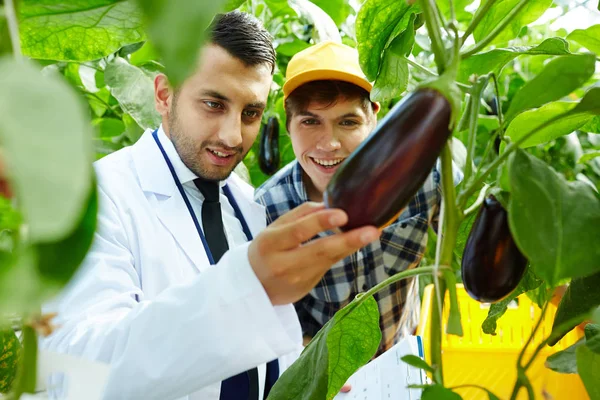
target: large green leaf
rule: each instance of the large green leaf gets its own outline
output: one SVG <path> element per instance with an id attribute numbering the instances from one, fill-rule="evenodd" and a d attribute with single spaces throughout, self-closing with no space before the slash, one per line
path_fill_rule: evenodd
<path id="1" fill-rule="evenodd" d="M 178 86 L 192 73 L 196 66 L 199 58 L 200 50 L 205 39 L 205 32 L 214 16 L 224 8 L 226 1 L 222 0 L 203 1 L 189 0 L 136 0 L 144 14 L 147 27 L 147 32 L 165 64 L 169 78 L 173 86 Z"/>
<path id="2" fill-rule="evenodd" d="M 585 327 L 586 346 L 591 350 L 596 353 L 600 354 L 600 324 L 595 324 L 589 323 Z"/>
<path id="3" fill-rule="evenodd" d="M 79 211 L 88 197 L 91 185 L 93 153 L 91 143 L 91 128 L 80 99 L 67 82 L 53 75 L 46 77 L 28 63 L 21 63 L 8 59 L 0 59 L 0 123 L 0 138 L 6 159 L 11 180 L 11 185 L 15 189 L 23 215 L 28 225 L 29 238 L 34 242 L 52 242 L 63 238 L 75 229 L 80 217 Z"/>
<path id="4" fill-rule="evenodd" d="M 506 43 L 517 36 L 522 28 L 533 22 L 543 15 L 546 10 L 551 6 L 553 0 L 527 0 L 527 4 L 523 8 L 511 21 L 508 25 L 494 40 L 492 44 Z M 490 34 L 502 21 L 522 0 L 497 0 L 485 15 L 473 33 L 475 40 L 479 42 Z M 480 7 L 486 3 L 482 1 Z"/>
<path id="5" fill-rule="evenodd" d="M 302 17 L 311 22 L 317 35 L 317 41 L 319 42 L 329 40 L 337 42 L 341 42 L 341 36 L 337 25 L 329 15 L 319 7 L 309 0 L 288 0 L 288 2 L 293 9 Z"/>
<path id="6" fill-rule="evenodd" d="M 16 372 L 21 349 L 21 345 L 19 340 L 12 329 L 0 330 L 0 393 L 5 393 L 9 391 L 16 376 Z"/>
<path id="7" fill-rule="evenodd" d="M 436 384 L 437 385 L 432 385 L 425 388 L 422 393 L 421 400 L 461 400 L 462 398 L 460 395 L 454 392 L 450 389 L 446 388 L 442 385 Z"/>
<path id="8" fill-rule="evenodd" d="M 586 82 L 594 74 L 595 68 L 595 56 L 589 54 L 584 55 L 560 56 L 549 62 L 542 72 L 533 79 L 525 84 L 515 95 L 506 114 L 506 120 L 508 124 L 515 116 L 521 112 L 561 98 L 568 95 Z"/>
<path id="9" fill-rule="evenodd" d="M 561 279 L 580 277 L 592 274 L 600 270 L 600 248 L 597 244 L 597 240 L 600 236 L 600 199 L 591 187 L 581 182 L 568 182 L 542 161 L 528 154 L 523 150 L 517 149 L 509 160 L 509 175 L 511 191 L 509 206 L 509 225 L 517 245 L 530 262 L 537 276 L 545 280 L 551 285 L 558 284 Z"/>
<path id="10" fill-rule="evenodd" d="M 144 40 L 144 35 L 142 27 L 141 14 L 133 2 L 125 0 L 22 0 L 19 4 L 19 13 L 22 47 L 24 54 L 33 58 L 72 61 L 82 61 L 99 59 L 116 51 L 122 46 Z"/>
<path id="11" fill-rule="evenodd" d="M 410 13 L 414 13 L 417 9 L 416 5 L 408 5 L 406 1 L 388 0 L 367 0 L 360 9 L 356 21 L 356 35 L 358 43 L 359 58 L 361 67 L 368 79 L 374 81 L 377 77 L 382 59 L 382 52 L 387 44 L 391 40 L 390 35 L 394 32 L 399 34 L 404 30 L 397 27 L 405 20 L 404 27 L 405 30 L 410 20 Z"/>
<path id="12" fill-rule="evenodd" d="M 600 24 L 589 27 L 585 30 L 579 29 L 575 30 L 567 36 L 567 39 L 574 41 L 580 44 L 596 54 L 600 55 Z"/>
<path id="13" fill-rule="evenodd" d="M 553 336 L 556 335 L 554 340 L 549 345 L 553 345 L 559 341 L 563 336 L 588 318 L 591 312 L 600 305 L 600 273 L 596 273 L 589 276 L 573 279 L 562 298 L 557 310 L 553 324 Z"/>
<path id="14" fill-rule="evenodd" d="M 515 290 L 508 296 L 504 299 L 496 303 L 491 304 L 486 318 L 482 324 L 482 329 L 485 334 L 496 335 L 497 324 L 497 320 L 507 311 L 509 303 L 522 294 L 539 287 L 544 282 L 535 275 L 530 267 L 528 267 L 521 281 Z"/>
<path id="15" fill-rule="evenodd" d="M 377 350 L 381 340 L 381 332 L 379 326 L 379 313 L 377 303 L 371 296 L 358 306 L 353 302 L 338 312 L 317 334 L 304 350 L 297 361 L 288 368 L 278 380 L 268 396 L 269 400 L 291 399 L 298 400 L 324 399 L 329 400 L 334 397 L 352 374 L 371 359 Z"/>
<path id="16" fill-rule="evenodd" d="M 466 7 L 474 2 L 474 0 L 454 0 L 454 5 L 456 17 L 457 21 L 462 22 L 470 22 L 473 15 L 465 10 Z M 441 13 L 450 21 L 451 16 L 450 9 L 450 1 L 436 1 Z"/>
<path id="17" fill-rule="evenodd" d="M 472 56 L 464 60 L 460 64 L 457 79 L 462 82 L 468 82 L 470 76 L 474 74 L 480 76 L 490 72 L 494 72 L 498 75 L 506 64 L 521 55 L 567 55 L 571 54 L 569 50 L 568 42 L 561 38 L 547 38 L 540 44 L 536 46 L 516 47 L 499 48 Z"/>
<path id="18" fill-rule="evenodd" d="M 393 40 L 389 47 L 385 50 L 380 70 L 371 92 L 371 99 L 374 101 L 382 101 L 400 97 L 407 87 L 409 75 L 408 64 L 406 57 L 411 51 L 414 41 L 415 32 L 414 27 L 415 14 L 409 14 L 409 22 L 407 28 Z"/>
<path id="19" fill-rule="evenodd" d="M 143 70 L 130 64 L 124 59 L 117 57 L 107 65 L 105 72 L 105 81 L 113 96 L 118 100 L 121 107 L 124 111 L 131 115 L 138 125 L 145 129 L 155 129 L 161 124 L 161 117 L 156 110 L 154 106 L 154 88 L 152 78 L 145 74 Z"/>
<path id="20" fill-rule="evenodd" d="M 591 400 L 600 400 L 600 374 L 597 372 L 600 371 L 600 354 L 595 353 L 586 346 L 581 346 L 576 349 L 577 357 L 577 366 L 578 372 Z"/>
<path id="21" fill-rule="evenodd" d="M 312 0 L 312 3 L 314 3 L 328 14 L 339 27 L 347 18 L 353 10 L 348 1 L 342 0 Z"/>
<path id="22" fill-rule="evenodd" d="M 583 338 L 577 342 L 566 349 L 558 352 L 548 357 L 545 363 L 546 367 L 554 371 L 561 373 L 569 374 L 573 374 L 577 373 L 577 360 L 576 351 L 578 347 L 586 344 Z"/>

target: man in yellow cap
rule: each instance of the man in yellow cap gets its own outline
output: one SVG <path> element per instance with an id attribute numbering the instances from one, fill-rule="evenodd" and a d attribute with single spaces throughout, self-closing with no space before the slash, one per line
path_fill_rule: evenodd
<path id="1" fill-rule="evenodd" d="M 255 192 L 255 199 L 266 207 L 268 224 L 290 210 L 308 201 L 322 201 L 323 192 L 341 162 L 351 154 L 376 126 L 379 105 L 370 100 L 372 85 L 363 74 L 358 61 L 358 52 L 349 46 L 328 41 L 310 47 L 298 53 L 291 59 L 287 68 L 286 82 L 283 87 L 288 130 L 297 159 L 279 171 Z M 384 229 L 381 238 L 332 266 L 315 288 L 295 305 L 306 340 L 312 337 L 335 313 L 346 305 L 360 292 L 364 292 L 394 274 L 418 266 L 426 247 L 428 225 L 436 222 L 441 198 L 440 174 L 434 169 L 423 186 L 396 222 Z M 418 296 L 416 280 L 404 280 L 389 286 L 375 295 L 381 316 L 380 325 L 383 335 L 378 354 L 391 347 L 398 336 L 413 332 L 418 316 Z M 331 234 L 326 232 L 318 236 Z"/>

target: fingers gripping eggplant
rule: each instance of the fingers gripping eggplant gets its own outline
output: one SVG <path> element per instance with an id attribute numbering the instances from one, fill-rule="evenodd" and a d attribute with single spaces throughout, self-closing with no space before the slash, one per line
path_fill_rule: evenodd
<path id="1" fill-rule="evenodd" d="M 426 180 L 450 135 L 451 104 L 438 90 L 424 88 L 406 97 L 392 109 L 380 123 L 375 130 L 344 162 L 335 173 L 324 194 L 324 203 L 331 208 L 341 208 L 348 214 L 349 222 L 342 230 L 347 230 L 366 225 L 381 227 L 393 222 Z"/>
<path id="2" fill-rule="evenodd" d="M 462 261 L 462 276 L 464 287 L 471 297 L 482 302 L 496 302 L 510 294 L 518 285 L 525 271 L 527 264 L 527 260 L 515 244 L 508 225 L 508 215 L 506 211 L 492 194 L 484 202 L 471 229 L 465 248 Z"/>
<path id="3" fill-rule="evenodd" d="M 259 166 L 262 172 L 268 175 L 273 175 L 278 170 L 280 162 L 279 145 L 279 123 L 276 117 L 270 117 L 267 123 L 263 128 L 261 133 L 259 155 Z"/>

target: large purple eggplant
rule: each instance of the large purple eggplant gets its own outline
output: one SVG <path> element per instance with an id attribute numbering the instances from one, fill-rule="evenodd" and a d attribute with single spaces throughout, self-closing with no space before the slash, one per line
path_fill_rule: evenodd
<path id="1" fill-rule="evenodd" d="M 348 230 L 367 225 L 381 227 L 393 222 L 421 187 L 433 168 L 437 159 L 450 136 L 451 105 L 444 95 L 432 88 L 423 88 L 409 95 L 393 107 L 369 137 L 346 159 L 333 176 L 324 193 L 324 201 L 327 207 L 343 209 L 348 214 L 349 222 L 341 229 Z"/>
<path id="2" fill-rule="evenodd" d="M 279 145 L 279 123 L 277 117 L 270 117 L 267 123 L 263 128 L 261 133 L 259 153 L 259 166 L 262 172 L 268 175 L 273 175 L 278 170 L 280 162 Z"/>
<path id="3" fill-rule="evenodd" d="M 509 228 L 508 221 L 508 215 L 506 211 L 492 194 L 483 203 L 473 224 L 464 250 L 461 270 L 464 287 L 471 297 L 481 302 L 496 302 L 510 294 L 518 285 L 525 271 L 527 264 L 527 260 L 516 245 Z"/>

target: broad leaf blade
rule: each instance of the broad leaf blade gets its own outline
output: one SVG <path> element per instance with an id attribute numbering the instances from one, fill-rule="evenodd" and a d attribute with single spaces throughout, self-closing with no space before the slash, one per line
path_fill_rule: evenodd
<path id="1" fill-rule="evenodd" d="M 600 55 L 600 24 L 589 27 L 585 30 L 579 29 L 575 30 L 567 36 L 567 40 L 572 40 L 587 48 L 589 50 L 599 55 Z"/>
<path id="2" fill-rule="evenodd" d="M 268 396 L 269 400 L 288 400 L 332 399 L 339 391 L 348 378 L 361 366 L 367 363 L 376 352 L 381 340 L 381 333 L 379 327 L 379 314 L 377 302 L 371 297 L 358 306 L 353 302 L 338 312 L 317 334 L 304 350 L 298 359 L 279 378 Z"/>
<path id="3" fill-rule="evenodd" d="M 16 372 L 21 350 L 21 345 L 19 340 L 12 329 L 0 330 L 0 393 L 7 393 L 10 389 L 16 376 Z"/>
<path id="4" fill-rule="evenodd" d="M 495 49 L 487 52 L 478 54 L 461 61 L 459 68 L 457 80 L 461 82 L 468 82 L 470 76 L 474 74 L 480 76 L 486 74 L 491 71 L 498 75 L 506 64 L 521 55 L 570 55 L 568 42 L 561 38 L 547 38 L 539 46 L 521 47 L 512 47 Z"/>
<path id="5" fill-rule="evenodd" d="M 592 274 L 599 270 L 600 248 L 597 244 L 597 239 L 600 235 L 600 200 L 595 192 L 586 184 L 579 182 L 568 182 L 543 162 L 518 148 L 509 160 L 509 175 L 511 190 L 511 198 L 509 204 L 509 225 L 515 241 L 520 249 L 529 260 L 537 276 L 547 281 L 551 285 L 557 285 L 561 279 L 580 277 Z"/>
<path id="6" fill-rule="evenodd" d="M 597 372 L 600 371 L 600 354 L 597 354 L 592 351 L 586 346 L 581 346 L 576 349 L 577 359 L 577 366 L 578 372 L 591 400 L 596 400 L 600 399 L 600 374 Z"/>
<path id="7" fill-rule="evenodd" d="M 17 195 L 24 217 L 28 224 L 30 239 L 34 242 L 45 242 L 60 239 L 75 229 L 80 217 L 79 211 L 89 195 L 91 184 L 93 154 L 91 143 L 90 123 L 84 116 L 84 108 L 78 96 L 66 82 L 53 76 L 44 77 L 29 64 L 0 58 L 0 116 L 0 136 L 11 180 L 11 184 Z"/>
<path id="8" fill-rule="evenodd" d="M 548 357 L 545 363 L 546 367 L 556 372 L 567 374 L 573 374 L 577 373 L 577 362 L 576 351 L 578 347 L 585 344 L 583 338 L 577 342 L 566 349 L 558 352 Z"/>
<path id="9" fill-rule="evenodd" d="M 600 324 L 593 324 L 590 323 L 585 326 L 586 346 L 595 353 L 600 354 Z"/>
<path id="10" fill-rule="evenodd" d="M 462 398 L 460 395 L 445 387 L 441 385 L 433 385 L 425 388 L 422 393 L 421 400 L 461 400 Z"/>
<path id="11" fill-rule="evenodd" d="M 493 40 L 492 44 L 505 43 L 517 36 L 523 27 L 535 21 L 544 14 L 544 12 L 552 5 L 552 0 L 528 0 L 526 5 L 523 8 L 511 21 L 505 29 Z M 497 1 L 489 10 L 485 15 L 473 33 L 474 38 L 478 42 L 488 36 L 502 21 L 518 4 L 522 0 L 504 0 L 502 1 Z M 480 7 L 486 3 L 482 1 Z"/>
<path id="12" fill-rule="evenodd" d="M 142 27 L 141 14 L 133 2 L 121 0 L 71 0 L 67 2 L 60 0 L 24 0 L 19 3 L 19 11 L 20 29 L 23 53 L 32 58 L 67 61 L 85 61 L 98 59 L 107 56 L 125 45 L 135 43 L 144 40 L 144 35 Z"/>
<path id="13" fill-rule="evenodd" d="M 330 16 L 335 23 L 339 26 L 344 22 L 353 11 L 352 7 L 350 5 L 347 1 L 343 0 L 312 0 L 312 2 L 320 8 Z"/>
<path id="14" fill-rule="evenodd" d="M 406 355 L 401 358 L 401 360 L 410 365 L 419 369 L 421 369 L 431 373 L 435 372 L 434 371 L 434 370 L 426 361 L 419 357 L 414 355 Z"/>
<path id="15" fill-rule="evenodd" d="M 154 92 L 152 79 L 139 68 L 130 64 L 124 59 L 117 57 L 107 65 L 105 72 L 105 81 L 112 94 L 119 102 L 121 108 L 133 118 L 139 126 L 145 129 L 155 129 L 161 124 L 161 118 L 154 106 Z"/>
<path id="16" fill-rule="evenodd" d="M 382 52 L 386 45 L 390 41 L 392 32 L 401 33 L 397 27 L 398 23 L 405 19 L 408 13 L 416 12 L 417 8 L 415 5 L 408 5 L 406 1 L 386 0 L 367 0 L 362 6 L 358 14 L 356 22 L 356 35 L 358 44 L 359 58 L 361 67 L 368 79 L 374 81 L 377 77 L 382 59 Z M 406 19 L 406 27 L 408 24 L 408 19 Z"/>
<path id="17" fill-rule="evenodd" d="M 518 113 L 561 98 L 569 94 L 582 85 L 594 74 L 595 68 L 595 57 L 592 55 L 587 55 L 560 56 L 549 62 L 540 74 L 526 84 L 516 93 L 506 114 L 506 120 L 508 124 Z"/>

